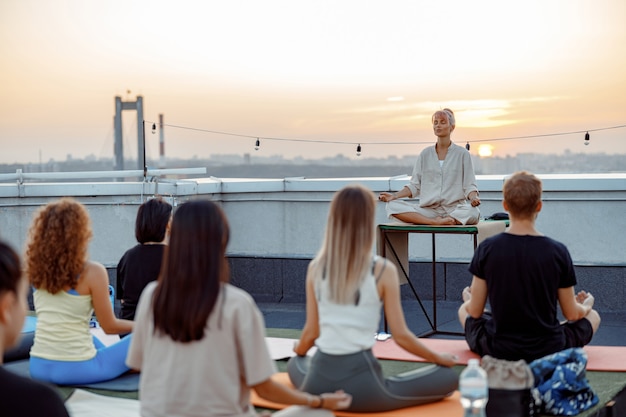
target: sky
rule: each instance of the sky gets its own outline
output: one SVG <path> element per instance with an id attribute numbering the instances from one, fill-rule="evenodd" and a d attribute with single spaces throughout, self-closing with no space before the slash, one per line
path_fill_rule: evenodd
<path id="1" fill-rule="evenodd" d="M 143 96 L 147 158 L 159 158 L 159 133 L 152 134 L 149 127 L 164 115 L 165 155 L 178 158 L 205 158 L 215 154 L 237 154 L 313 158 L 341 155 L 356 159 L 356 144 L 361 144 L 363 157 L 411 156 L 435 141 L 430 118 L 437 109 L 452 108 L 458 122 L 451 139 L 460 144 L 470 143 L 472 152 L 501 157 L 530 152 L 544 153 L 583 152 L 626 153 L 626 2 L 622 0 L 429 1 L 303 0 L 198 1 L 124 0 L 1 0 L 0 9 L 0 163 L 24 163 L 85 157 L 112 158 L 114 145 L 113 115 L 115 95 L 128 102 Z M 137 114 L 132 111 L 123 111 L 124 157 L 137 156 Z M 588 146 L 584 144 L 585 131 L 591 131 Z M 253 148 L 257 137 L 261 143 L 258 151 Z"/>

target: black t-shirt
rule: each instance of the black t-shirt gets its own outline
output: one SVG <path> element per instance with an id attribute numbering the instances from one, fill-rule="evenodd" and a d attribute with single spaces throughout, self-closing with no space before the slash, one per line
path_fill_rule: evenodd
<path id="1" fill-rule="evenodd" d="M 117 298 L 123 301 L 120 317 L 124 319 L 134 320 L 135 310 L 140 296 L 143 290 L 148 283 L 157 279 L 160 271 L 165 245 L 161 244 L 139 244 L 125 252 L 119 262 L 117 268 Z"/>
<path id="2" fill-rule="evenodd" d="M 57 392 L 52 388 L 39 382 L 22 377 L 0 367 L 0 410 L 1 416 L 20 417 L 70 417 L 61 398 Z"/>
<path id="3" fill-rule="evenodd" d="M 565 245 L 546 236 L 514 235 L 507 233 L 501 233 L 482 242 L 476 251 L 469 267 L 470 273 L 486 281 L 492 317 L 486 324 L 485 328 L 491 342 L 491 351 L 496 358 L 511 360 L 532 360 L 562 350 L 565 346 L 565 337 L 557 315 L 558 289 L 577 285 L 573 264 L 569 253 Z"/>

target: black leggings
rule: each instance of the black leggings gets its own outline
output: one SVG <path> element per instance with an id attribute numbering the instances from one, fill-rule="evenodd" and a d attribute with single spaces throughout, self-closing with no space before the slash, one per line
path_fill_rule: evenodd
<path id="1" fill-rule="evenodd" d="M 333 355 L 325 354 L 318 350 L 313 357 L 303 356 L 292 357 L 288 363 L 287 370 L 292 383 L 301 390 L 313 394 L 343 390 L 352 396 L 352 404 L 346 411 L 359 412 L 381 412 L 438 401 L 450 395 L 457 389 L 458 375 L 453 369 L 434 365 L 429 365 L 401 374 L 385 378 L 378 361 L 369 350 L 346 355 Z"/>

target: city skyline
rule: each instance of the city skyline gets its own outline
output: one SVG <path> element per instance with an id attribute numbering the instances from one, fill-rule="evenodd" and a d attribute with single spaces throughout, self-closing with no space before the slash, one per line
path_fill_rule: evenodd
<path id="1" fill-rule="evenodd" d="M 254 153 L 255 138 L 260 138 L 259 155 L 282 155 L 286 158 L 320 158 L 342 154 L 356 159 L 356 144 L 362 144 L 362 156 L 380 157 L 414 155 L 435 140 L 429 120 L 434 111 L 447 106 L 455 111 L 458 125 L 451 139 L 462 145 L 469 141 L 473 155 L 481 149 L 498 157 L 533 152 L 626 153 L 626 75 L 626 56 L 621 52 L 626 44 L 626 2 L 615 0 L 598 3 L 591 0 L 469 3 L 455 0 L 444 4 L 408 1 L 390 3 L 309 1 L 221 2 L 182 1 L 177 3 L 115 0 L 101 4 L 76 0 L 41 2 L 34 0 L 4 0 L 0 5 L 2 76 L 0 80 L 0 163 L 25 163 L 86 156 L 113 157 L 114 96 L 120 96 L 126 101 L 144 96 L 144 118 L 150 125 L 165 115 L 165 155 L 175 158 L 205 157 L 218 153 Z M 136 157 L 136 115 L 124 113 L 125 157 Z M 145 145 L 150 158 L 158 158 L 158 134 L 152 135 L 148 126 Z M 591 132 L 588 147 L 583 139 L 586 131 Z"/>

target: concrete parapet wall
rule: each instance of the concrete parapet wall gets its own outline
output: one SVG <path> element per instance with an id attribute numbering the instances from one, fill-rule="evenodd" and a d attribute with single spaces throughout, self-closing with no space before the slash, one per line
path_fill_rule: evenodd
<path id="1" fill-rule="evenodd" d="M 26 244 L 27 232 L 35 212 L 40 206 L 63 196 L 71 196 L 86 205 L 92 220 L 94 235 L 89 249 L 91 258 L 113 270 L 124 252 L 135 244 L 134 224 L 138 206 L 148 198 L 159 194 L 176 206 L 191 199 L 206 198 L 219 202 L 225 210 L 232 230 L 227 254 L 231 258 L 233 282 L 249 291 L 262 301 L 282 297 L 285 302 L 301 300 L 306 264 L 315 255 L 322 241 L 329 204 L 335 192 L 347 184 L 361 183 L 375 192 L 400 190 L 407 182 L 408 176 L 388 178 L 345 178 L 323 179 L 292 178 L 278 179 L 231 179 L 207 178 L 188 180 L 152 179 L 148 182 L 94 182 L 66 183 L 34 182 L 0 183 L 0 237 L 22 252 Z M 594 175 L 542 175 L 544 189 L 543 208 L 536 223 L 540 231 L 564 243 L 569 249 L 579 277 L 579 287 L 595 294 L 598 305 L 608 309 L 624 310 L 626 255 L 626 174 L 598 174 Z M 437 299 L 455 300 L 470 280 L 466 269 L 473 252 L 472 237 L 468 235 L 437 236 L 438 286 Z M 409 239 L 409 259 L 411 263 L 411 277 L 419 277 L 419 291 L 424 290 L 425 299 L 432 298 L 430 279 L 431 240 L 429 235 L 412 234 Z M 483 217 L 502 210 L 501 192 L 504 176 L 478 176 L 477 180 L 482 202 L 480 209 Z M 378 203 L 376 222 L 387 223 L 384 203 Z"/>
<path id="2" fill-rule="evenodd" d="M 400 189 L 409 179 L 405 176 L 396 178 L 307 179 L 297 178 L 271 180 L 245 179 L 220 179 L 212 178 L 155 182 L 113 183 L 48 183 L 0 184 L 0 238 L 7 240 L 19 249 L 24 248 L 28 228 L 34 213 L 41 205 L 63 196 L 72 196 L 86 205 L 92 219 L 94 235 L 90 248 L 91 257 L 108 266 L 115 265 L 125 250 L 134 245 L 134 222 L 139 204 L 155 194 L 162 195 L 176 205 L 193 198 L 209 198 L 222 204 L 231 225 L 231 239 L 228 249 L 228 255 L 270 258 L 312 258 L 318 250 L 323 236 L 329 204 L 335 192 L 347 184 L 360 182 L 375 192 Z M 577 266 L 622 266 L 626 265 L 626 190 L 626 174 L 602 175 L 541 176 L 544 183 L 543 208 L 537 222 L 539 230 L 567 245 Z M 473 254 L 471 236 L 437 236 L 437 258 L 444 262 L 467 262 Z M 478 176 L 478 186 L 481 191 L 481 212 L 484 217 L 501 210 L 503 176 Z M 409 258 L 415 262 L 430 260 L 430 239 L 426 236 L 410 235 Z M 385 204 L 380 202 L 377 211 L 377 223 L 389 222 L 385 214 Z"/>
<path id="3" fill-rule="evenodd" d="M 310 259 L 230 257 L 229 261 L 231 270 L 231 283 L 249 292 L 257 302 L 284 303 L 305 303 L 305 280 L 307 267 Z M 626 312 L 624 301 L 626 297 L 626 266 L 617 267 L 595 266 L 577 266 L 575 269 L 578 281 L 576 289 L 591 292 L 595 298 L 595 308 L 602 312 Z M 457 301 L 460 306 L 462 289 L 471 283 L 471 274 L 467 271 L 468 263 L 437 263 L 437 288 L 436 300 L 441 301 Z M 410 262 L 411 281 L 421 300 L 433 300 L 432 267 L 430 262 Z M 401 298 L 415 300 L 415 296 L 407 283 L 401 286 Z M 111 285 L 115 286 L 116 268 L 108 268 Z"/>

